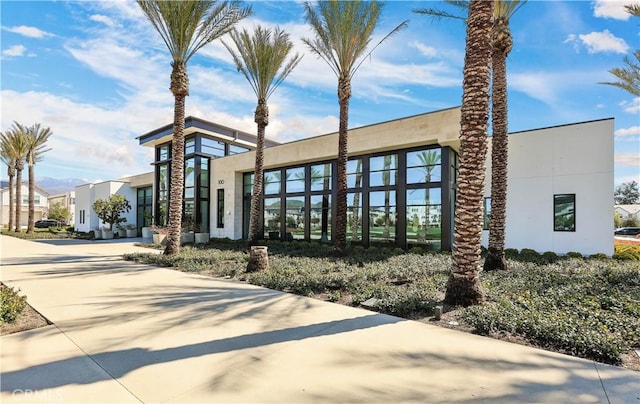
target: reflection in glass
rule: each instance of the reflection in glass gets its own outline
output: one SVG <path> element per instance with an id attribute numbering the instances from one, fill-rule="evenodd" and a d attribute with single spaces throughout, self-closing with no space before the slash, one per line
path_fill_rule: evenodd
<path id="1" fill-rule="evenodd" d="M 305 226 L 304 219 L 305 215 L 304 196 L 297 197 L 286 197 L 286 239 L 304 239 L 304 232 Z"/>
<path id="2" fill-rule="evenodd" d="M 325 242 L 330 241 L 331 222 L 331 210 L 330 197 L 329 193 L 324 195 L 312 195 L 311 198 L 310 227 L 312 240 L 319 240 Z"/>
<path id="3" fill-rule="evenodd" d="M 281 218 L 280 211 L 281 203 L 280 198 L 265 198 L 264 203 L 264 219 L 265 237 L 269 239 L 280 239 L 280 228 Z"/>

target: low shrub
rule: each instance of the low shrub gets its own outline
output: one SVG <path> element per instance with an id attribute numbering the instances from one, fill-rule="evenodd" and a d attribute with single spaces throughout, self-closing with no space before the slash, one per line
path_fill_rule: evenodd
<path id="1" fill-rule="evenodd" d="M 532 249 L 526 248 L 525 248 L 521 250 L 517 259 L 528 262 L 539 262 L 541 257 L 541 255 L 536 251 Z"/>
<path id="2" fill-rule="evenodd" d="M 512 248 L 507 248 L 503 251 L 505 251 L 505 258 L 510 259 L 514 259 L 518 258 L 519 254 L 519 253 L 518 249 Z"/>
<path id="3" fill-rule="evenodd" d="M 0 283 L 0 323 L 13 323 L 15 321 L 25 308 L 27 299 L 26 296 L 20 296 L 18 291 L 21 291 Z"/>
<path id="4" fill-rule="evenodd" d="M 571 258 L 582 259 L 583 257 L 583 255 L 579 252 L 575 252 L 571 251 L 566 253 L 566 257 Z"/>
<path id="5" fill-rule="evenodd" d="M 606 254 L 602 253 L 595 253 L 597 254 L 592 254 L 588 257 L 589 259 L 600 260 L 605 260 L 609 258 Z"/>
<path id="6" fill-rule="evenodd" d="M 543 253 L 541 258 L 543 263 L 553 263 L 559 260 L 560 259 L 558 255 L 554 252 L 552 251 L 547 251 Z"/>

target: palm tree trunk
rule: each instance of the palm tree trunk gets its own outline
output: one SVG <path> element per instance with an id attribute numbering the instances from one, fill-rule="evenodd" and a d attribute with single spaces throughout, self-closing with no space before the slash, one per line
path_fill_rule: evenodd
<path id="1" fill-rule="evenodd" d="M 35 200 L 35 190 L 34 163 L 32 160 L 28 165 L 28 172 L 29 180 L 28 193 L 29 191 L 28 200 L 28 221 L 27 234 L 33 234 L 34 230 Z"/>
<path id="2" fill-rule="evenodd" d="M 488 116 L 488 93 L 490 74 L 490 59 L 491 47 L 490 36 L 492 24 L 493 1 L 471 0 L 467 25 L 466 53 L 464 70 L 463 97 L 461 112 L 461 129 L 460 164 L 455 216 L 455 234 L 453 254 L 453 266 L 448 282 L 445 297 L 445 303 L 466 306 L 481 303 L 484 299 L 484 293 L 479 279 L 480 265 L 480 252 L 482 225 L 482 205 L 484 178 L 484 161 L 486 153 L 486 135 Z"/>
<path id="3" fill-rule="evenodd" d="M 488 255 L 483 266 L 485 271 L 498 269 L 503 270 L 507 269 L 506 261 L 504 253 L 505 241 L 506 213 L 508 145 L 507 89 L 506 66 L 506 57 L 511 47 L 504 47 L 504 27 L 499 27 L 496 21 L 494 31 L 492 61 L 493 80 L 492 91 L 492 127 L 493 131 L 492 142 L 492 166 L 491 189 L 491 212 Z M 508 38 L 510 43 L 510 34 Z"/>
<path id="4" fill-rule="evenodd" d="M 171 77 L 171 84 L 170 88 L 175 97 L 172 150 L 169 208 L 169 219 L 167 239 L 167 243 L 164 252 L 165 255 L 171 255 L 180 253 L 181 227 L 183 205 L 184 183 L 184 122 L 185 98 L 188 94 L 188 77 L 185 63 L 174 62 Z"/>
<path id="5" fill-rule="evenodd" d="M 256 152 L 253 191 L 251 201 L 248 242 L 249 246 L 254 245 L 260 238 L 262 231 L 260 227 L 260 216 L 262 212 L 260 206 L 262 200 L 263 188 L 264 141 L 265 139 L 265 130 L 269 120 L 269 111 L 266 103 L 266 99 L 259 99 L 257 107 L 255 111 L 254 119 L 257 125 L 257 145 Z"/>
<path id="6" fill-rule="evenodd" d="M 15 208 L 14 202 L 15 188 L 15 169 L 9 169 L 8 173 L 9 183 L 9 217 L 8 228 L 10 232 L 14 228 Z"/>
<path id="7" fill-rule="evenodd" d="M 21 232 L 21 217 L 22 191 L 21 187 L 22 179 L 22 167 L 16 167 L 16 188 L 15 211 L 15 227 L 14 232 Z"/>
<path id="8" fill-rule="evenodd" d="M 336 252 L 341 255 L 346 253 L 347 198 L 347 173 L 346 175 L 348 152 L 348 124 L 349 102 L 351 94 L 351 84 L 348 77 L 340 77 L 338 85 L 338 96 L 340 109 L 339 124 L 339 137 L 337 167 L 337 185 L 336 218 L 335 245 Z"/>

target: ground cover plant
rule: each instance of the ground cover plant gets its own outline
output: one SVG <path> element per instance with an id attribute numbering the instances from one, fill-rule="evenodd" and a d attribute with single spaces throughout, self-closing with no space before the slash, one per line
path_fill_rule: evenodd
<path id="1" fill-rule="evenodd" d="M 19 290 L 0 284 L 0 324 L 16 322 L 15 321 L 23 311 L 27 305 L 26 300 L 27 300 L 26 296 L 20 295 Z"/>
<path id="2" fill-rule="evenodd" d="M 623 365 L 640 370 L 637 357 L 626 363 L 632 348 L 640 346 L 640 264 L 630 259 L 611 259 L 601 254 L 590 257 L 561 257 L 552 253 L 537 254 L 531 250 L 509 252 L 509 270 L 483 273 L 481 279 L 488 298 L 487 304 L 465 308 L 443 306 L 445 314 L 440 322 L 433 322 L 434 307 L 442 305 L 451 263 L 450 255 L 446 253 L 425 253 L 418 247 L 408 252 L 395 248 L 373 248 L 351 247 L 345 257 L 335 257 L 332 246 L 303 242 L 267 242 L 270 268 L 264 272 L 246 273 L 247 255 L 243 241 L 215 240 L 206 247 L 185 247 L 178 256 L 139 253 L 126 255 L 125 259 L 171 267 L 184 271 L 234 279 L 270 288 L 354 306 L 362 305 L 380 312 L 470 331 L 480 334 L 534 345 L 556 351 L 613 364 Z M 640 254 L 640 246 L 635 246 L 630 254 Z"/>
<path id="3" fill-rule="evenodd" d="M 79 238 L 83 238 L 83 233 L 79 233 L 74 231 L 72 226 L 58 228 L 54 227 L 46 228 L 36 228 L 32 234 L 28 234 L 25 232 L 20 232 L 10 231 L 4 228 L 0 231 L 1 234 L 15 237 L 23 239 L 37 240 L 38 239 L 56 239 Z M 88 238 L 86 235 L 84 238 Z"/>

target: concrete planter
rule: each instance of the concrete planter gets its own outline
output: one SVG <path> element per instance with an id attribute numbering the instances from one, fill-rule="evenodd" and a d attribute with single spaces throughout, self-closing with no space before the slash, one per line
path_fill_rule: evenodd
<path id="1" fill-rule="evenodd" d="M 158 244 L 163 246 L 166 245 L 167 241 L 167 236 L 166 234 L 154 233 L 152 239 L 153 237 L 153 242 L 154 244 Z"/>
<path id="2" fill-rule="evenodd" d="M 127 236 L 126 233 L 126 229 L 119 229 L 118 232 L 118 237 L 121 238 L 125 238 Z"/>
<path id="3" fill-rule="evenodd" d="M 142 230 L 142 238 L 145 239 L 152 239 L 153 234 L 150 227 L 142 227 L 141 232 Z"/>
<path id="4" fill-rule="evenodd" d="M 130 238 L 134 238 L 137 237 L 137 230 L 135 229 L 127 229 L 126 232 L 126 237 Z"/>
<path id="5" fill-rule="evenodd" d="M 205 244 L 209 242 L 210 238 L 210 237 L 209 233 L 195 233 L 195 243 L 198 244 Z"/>
<path id="6" fill-rule="evenodd" d="M 192 243 L 194 243 L 195 239 L 194 233 L 192 232 L 188 232 L 186 233 L 182 233 L 181 236 L 181 244 Z"/>
<path id="7" fill-rule="evenodd" d="M 102 238 L 105 239 L 112 239 L 114 238 L 114 234 L 113 230 L 102 230 Z"/>
<path id="8" fill-rule="evenodd" d="M 99 229 L 95 229 L 94 231 L 93 229 L 94 235 L 94 239 L 102 239 L 102 231 Z"/>

